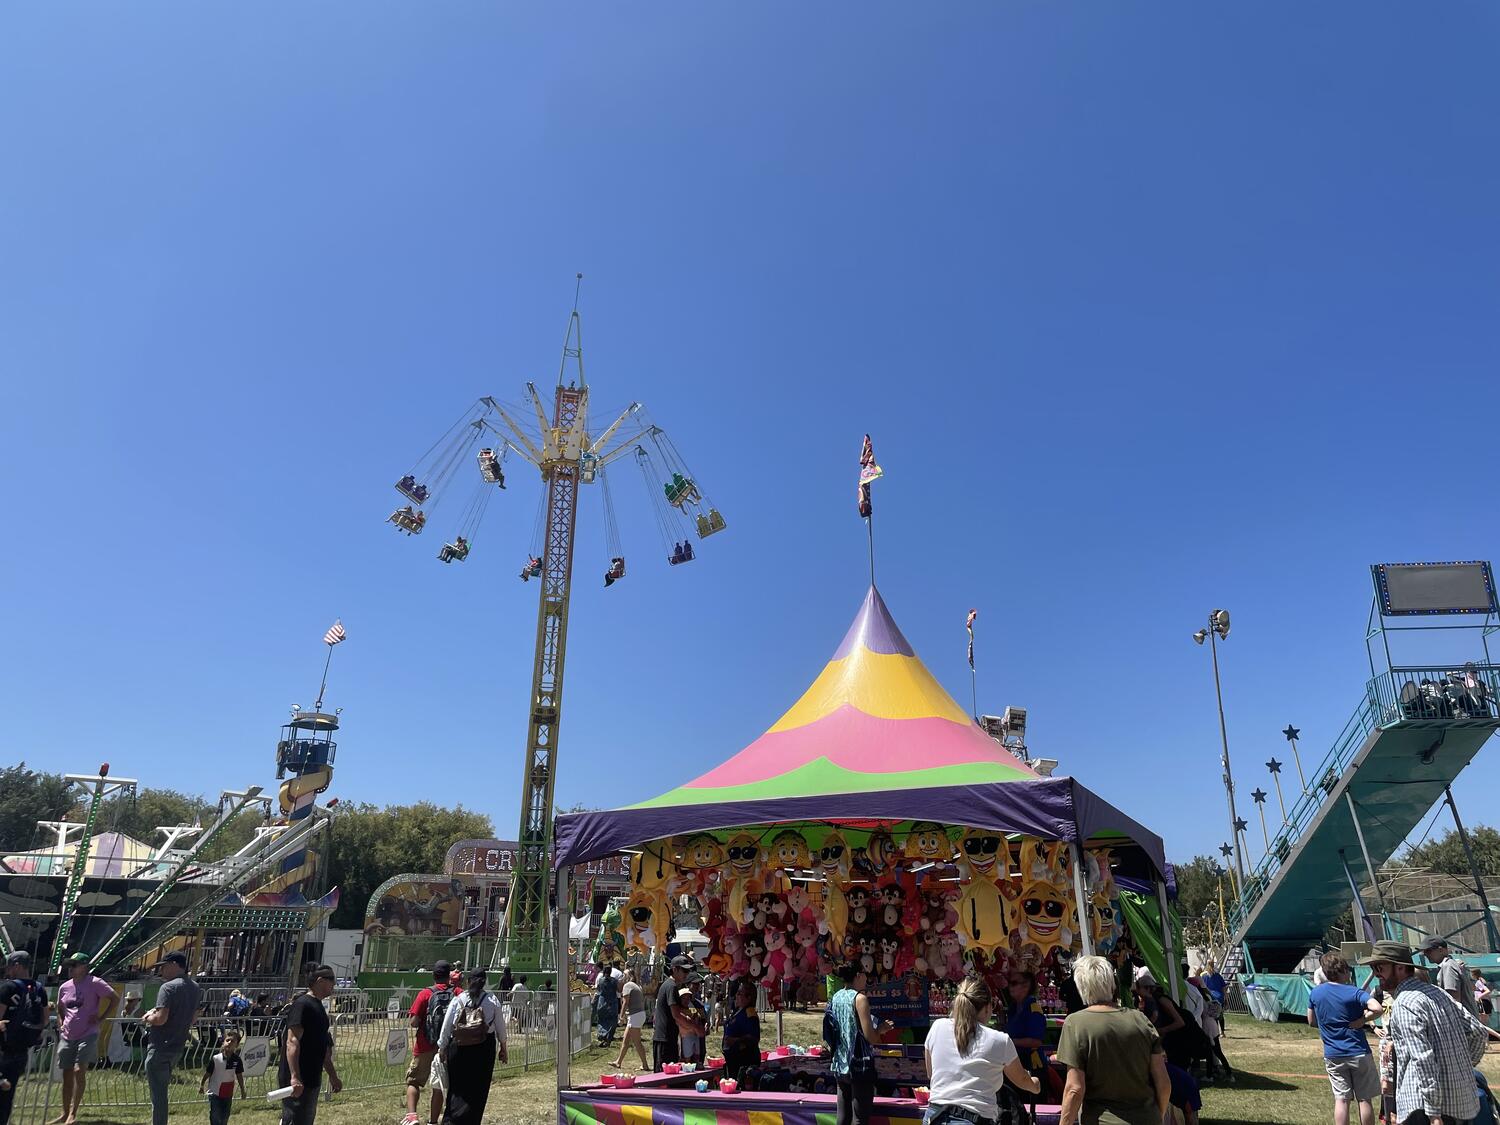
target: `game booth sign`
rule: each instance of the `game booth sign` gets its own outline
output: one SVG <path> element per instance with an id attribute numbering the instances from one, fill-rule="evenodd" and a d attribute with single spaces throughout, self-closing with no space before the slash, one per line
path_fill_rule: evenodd
<path id="1" fill-rule="evenodd" d="M 1109 951 L 1122 938 L 1121 887 L 1154 892 L 1155 920 L 1170 916 L 1162 841 L 1069 777 L 1043 778 L 972 722 L 916 656 L 873 587 L 845 639 L 811 687 L 765 734 L 716 769 L 651 801 L 617 810 L 562 815 L 556 818 L 554 860 L 558 901 L 566 901 L 574 866 L 618 851 L 632 852 L 632 884 L 622 919 L 624 943 L 641 953 L 662 953 L 670 940 L 672 905 L 686 894 L 701 903 L 708 971 L 727 979 L 750 978 L 777 1003 L 781 982 L 826 977 L 839 963 L 857 962 L 869 975 L 872 1008 L 897 1026 L 877 1048 L 876 1123 L 921 1120 L 925 1080 L 922 1045 L 928 1020 L 945 1013 L 959 979 L 977 971 L 1002 995 L 1007 971 L 1021 966 L 1038 974 L 1039 995 L 1058 1009 L 1053 975 L 1060 955 Z M 827 1058 L 813 1045 L 797 1051 L 780 1046 L 733 1083 L 710 1060 L 703 1070 L 644 1076 L 600 1075 L 594 1084 L 571 1082 L 565 1048 L 559 1051 L 559 1122 L 568 1125 L 821 1125 L 832 1122 L 836 1101 Z M 1167 925 L 1153 953 L 1177 992 L 1172 934 Z M 1038 1121 L 1056 1120 L 1057 1107 L 1037 1106 Z"/>

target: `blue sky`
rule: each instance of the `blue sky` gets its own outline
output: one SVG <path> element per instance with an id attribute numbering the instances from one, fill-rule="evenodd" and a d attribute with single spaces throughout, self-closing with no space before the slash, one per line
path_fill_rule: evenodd
<path id="1" fill-rule="evenodd" d="M 576 271 L 584 271 L 585 350 L 597 413 L 639 398 L 668 431 L 730 523 L 690 567 L 667 568 L 637 479 L 615 481 L 630 577 L 605 593 L 599 495 L 585 496 L 560 759 L 559 801 L 611 806 L 653 796 L 721 761 L 775 721 L 831 654 L 865 590 L 865 536 L 852 504 L 859 437 L 868 430 L 888 474 L 875 493 L 880 587 L 920 656 L 965 701 L 964 611 L 978 606 L 981 709 L 1030 708 L 1033 747 L 1164 835 L 1173 857 L 1209 850 L 1225 837 L 1209 656 L 1188 637 L 1215 605 L 1235 614 L 1223 659 L 1231 744 L 1247 792 L 1294 721 L 1312 758 L 1326 750 L 1363 692 L 1370 562 L 1500 556 L 1487 437 L 1500 322 L 1500 144 L 1493 53 L 1500 13 L 1487 3 L 758 5 L 360 4 L 6 6 L 0 21 L 6 143 L 0 159 L 0 450 L 10 488 L 0 675 L 8 703 L 4 758 L 62 771 L 95 767 L 197 792 L 272 780 L 274 743 L 288 704 L 313 701 L 328 623 L 345 621 L 328 700 L 346 709 L 334 792 L 348 799 L 461 801 L 515 830 L 537 590 L 516 580 L 536 513 L 536 485 L 515 470 L 462 567 L 436 563 L 439 526 L 410 541 L 382 522 L 397 498 L 389 485 L 474 398 L 553 380 Z M 1492 751 L 1458 787 L 1476 821 L 1500 778 Z"/>

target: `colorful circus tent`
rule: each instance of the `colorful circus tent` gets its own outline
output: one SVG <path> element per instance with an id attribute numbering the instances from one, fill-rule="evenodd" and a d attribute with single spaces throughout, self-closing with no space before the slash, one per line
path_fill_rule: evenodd
<path id="1" fill-rule="evenodd" d="M 897 626 L 878 591 L 873 586 L 835 654 L 803 695 L 769 730 L 722 764 L 656 798 L 622 809 L 561 815 L 556 819 L 554 861 L 558 867 L 571 866 L 675 834 L 794 822 L 932 821 L 1115 849 L 1123 874 L 1150 880 L 1167 873 L 1162 840 L 1070 777 L 1041 777 L 978 727 L 929 672 Z"/>

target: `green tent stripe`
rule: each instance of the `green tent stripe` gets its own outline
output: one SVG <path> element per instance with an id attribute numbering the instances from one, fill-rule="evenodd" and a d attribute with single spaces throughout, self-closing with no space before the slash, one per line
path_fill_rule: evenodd
<path id="1" fill-rule="evenodd" d="M 858 773 L 838 766 L 824 756 L 782 775 L 746 785 L 711 788 L 681 787 L 630 808 L 646 808 L 832 794 L 872 792 L 1028 780 L 1025 773 L 999 763 L 967 763 L 896 773 Z"/>

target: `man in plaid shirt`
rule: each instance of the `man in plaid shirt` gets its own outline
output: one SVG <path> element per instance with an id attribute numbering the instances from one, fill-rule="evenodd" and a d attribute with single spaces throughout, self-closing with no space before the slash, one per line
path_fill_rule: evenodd
<path id="1" fill-rule="evenodd" d="M 1394 1048 L 1396 1065 L 1396 1122 L 1400 1125 L 1462 1125 L 1480 1112 L 1474 1069 L 1484 1055 L 1488 1034 L 1481 1023 L 1441 990 L 1418 979 L 1411 949 L 1396 941 L 1379 941 L 1360 963 L 1369 966 L 1394 999 L 1386 1030 Z"/>

